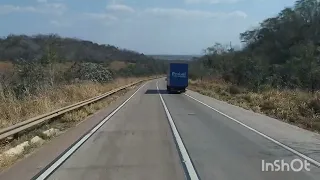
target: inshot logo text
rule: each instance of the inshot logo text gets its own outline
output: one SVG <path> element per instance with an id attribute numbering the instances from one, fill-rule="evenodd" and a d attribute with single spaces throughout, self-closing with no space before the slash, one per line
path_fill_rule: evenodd
<path id="1" fill-rule="evenodd" d="M 279 172 L 290 171 L 299 172 L 303 170 L 308 171 L 310 171 L 310 167 L 311 165 L 307 160 L 295 159 L 290 162 L 286 162 L 283 160 L 276 160 L 273 162 L 265 162 L 265 160 L 262 160 L 262 171 L 270 171 Z"/>

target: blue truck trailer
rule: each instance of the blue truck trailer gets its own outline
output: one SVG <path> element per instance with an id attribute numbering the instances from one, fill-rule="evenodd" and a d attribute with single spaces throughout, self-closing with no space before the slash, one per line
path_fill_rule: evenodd
<path id="1" fill-rule="evenodd" d="M 170 63 L 169 66 L 169 68 L 167 76 L 167 90 L 169 93 L 173 92 L 177 92 L 182 93 L 180 92 L 185 92 L 187 87 L 188 87 L 188 64 L 186 63 Z"/>

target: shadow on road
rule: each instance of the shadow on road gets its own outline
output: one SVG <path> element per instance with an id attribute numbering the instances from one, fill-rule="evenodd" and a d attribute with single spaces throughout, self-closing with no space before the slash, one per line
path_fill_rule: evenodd
<path id="1" fill-rule="evenodd" d="M 149 89 L 144 93 L 147 94 L 160 94 L 158 93 L 163 94 L 180 94 L 178 93 L 174 93 L 172 92 L 170 93 L 166 90 L 159 90 L 159 91 L 156 89 Z"/>
<path id="2" fill-rule="evenodd" d="M 170 94 L 166 91 L 168 90 L 159 90 L 159 91 L 156 89 L 149 89 L 144 93 L 147 94 L 160 94 L 158 93 L 163 94 Z"/>

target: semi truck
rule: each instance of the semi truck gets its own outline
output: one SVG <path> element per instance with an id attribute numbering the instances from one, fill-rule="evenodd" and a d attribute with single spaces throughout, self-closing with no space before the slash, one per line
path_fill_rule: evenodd
<path id="1" fill-rule="evenodd" d="M 175 92 L 182 93 L 180 92 L 185 92 L 187 87 L 188 87 L 188 64 L 186 63 L 171 63 L 170 62 L 166 80 L 167 82 L 167 91 L 170 93 Z"/>

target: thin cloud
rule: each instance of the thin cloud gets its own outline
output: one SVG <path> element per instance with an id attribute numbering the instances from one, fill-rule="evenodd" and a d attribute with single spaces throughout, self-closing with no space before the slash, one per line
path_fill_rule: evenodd
<path id="1" fill-rule="evenodd" d="M 205 3 L 212 4 L 228 4 L 237 3 L 241 1 L 245 1 L 243 0 L 185 0 L 186 3 L 189 4 Z"/>
<path id="2" fill-rule="evenodd" d="M 36 6 L 24 6 L 6 5 L 0 5 L 0 14 L 20 13 L 35 13 L 52 14 L 58 14 L 60 15 L 64 13 L 67 9 L 67 8 L 64 4 L 60 3 L 41 3 L 40 5 Z"/>
<path id="3" fill-rule="evenodd" d="M 109 10 L 113 11 L 117 11 L 126 12 L 133 13 L 136 11 L 131 7 L 126 5 L 120 4 L 109 4 L 111 5 L 107 5 L 106 9 Z"/>
<path id="4" fill-rule="evenodd" d="M 6 14 L 16 12 L 37 12 L 37 9 L 35 7 L 31 6 L 22 6 L 6 5 L 0 5 L 0 14 Z"/>
<path id="5" fill-rule="evenodd" d="M 117 17 L 114 16 L 110 14 L 104 13 L 84 13 L 85 16 L 92 19 L 103 20 L 117 20 Z"/>
<path id="6" fill-rule="evenodd" d="M 145 12 L 151 14 L 161 16 L 167 16 L 177 18 L 216 18 L 235 17 L 247 18 L 247 14 L 245 12 L 239 11 L 234 11 L 229 13 L 221 12 L 214 12 L 195 10 L 190 10 L 175 8 L 168 8 L 170 9 L 164 8 L 149 8 L 151 9 L 146 9 Z"/>
<path id="7" fill-rule="evenodd" d="M 69 23 L 64 22 L 56 20 L 51 20 L 50 23 L 51 24 L 57 27 L 68 27 L 72 25 Z"/>
<path id="8" fill-rule="evenodd" d="M 37 0 L 38 3 L 47 3 L 47 0 Z"/>
<path id="9" fill-rule="evenodd" d="M 56 20 L 52 20 L 51 19 L 50 24 L 52 24 L 56 26 L 60 26 L 62 24 L 58 21 Z"/>

